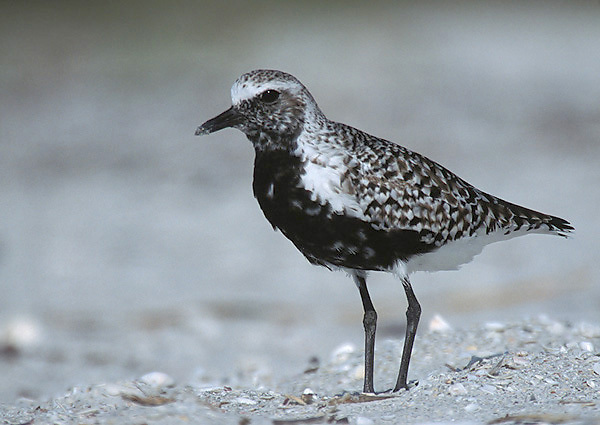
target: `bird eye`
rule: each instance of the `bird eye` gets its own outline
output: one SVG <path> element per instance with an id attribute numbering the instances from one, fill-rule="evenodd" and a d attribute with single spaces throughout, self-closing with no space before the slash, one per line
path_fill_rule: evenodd
<path id="1" fill-rule="evenodd" d="M 259 95 L 260 100 L 264 103 L 272 103 L 276 101 L 279 98 L 280 94 L 279 92 L 275 90 L 270 89 L 263 92 Z"/>

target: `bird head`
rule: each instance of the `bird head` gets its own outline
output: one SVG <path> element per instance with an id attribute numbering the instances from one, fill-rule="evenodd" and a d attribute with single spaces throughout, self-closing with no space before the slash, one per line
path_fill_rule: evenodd
<path id="1" fill-rule="evenodd" d="M 231 90 L 232 106 L 224 112 L 206 122 L 197 128 L 195 135 L 205 135 L 230 127 L 240 129 L 254 144 L 275 143 L 280 143 L 285 140 L 292 140 L 302 131 L 309 114 L 312 119 L 324 118 L 308 90 L 292 75 L 277 70 L 255 70 L 240 76 L 234 83 Z"/>

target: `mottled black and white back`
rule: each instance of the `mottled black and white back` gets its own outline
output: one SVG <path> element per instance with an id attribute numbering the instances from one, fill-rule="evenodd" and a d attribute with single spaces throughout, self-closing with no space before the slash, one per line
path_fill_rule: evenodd
<path id="1" fill-rule="evenodd" d="M 256 70 L 238 77 L 231 90 L 232 108 L 197 128 L 196 134 L 207 134 L 229 126 L 241 130 L 253 144 L 255 151 L 253 191 L 267 220 L 293 242 L 311 263 L 348 271 L 359 287 L 366 313 L 372 306 L 366 290 L 367 271 L 391 271 L 401 278 L 406 289 L 411 287 L 407 276 L 414 271 L 452 270 L 469 261 L 487 244 L 530 233 L 545 233 L 565 236 L 574 229 L 567 221 L 510 203 L 479 190 L 434 161 L 394 143 L 376 137 L 344 124 L 328 120 L 304 85 L 290 74 L 273 70 Z M 407 387 L 406 377 L 399 377 L 395 390 Z M 365 377 L 365 392 L 374 390 Z"/>

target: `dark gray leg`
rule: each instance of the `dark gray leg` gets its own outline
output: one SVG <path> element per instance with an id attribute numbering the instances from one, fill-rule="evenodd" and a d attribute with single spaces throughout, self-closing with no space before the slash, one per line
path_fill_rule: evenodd
<path id="1" fill-rule="evenodd" d="M 407 379 L 408 369 L 412 350 L 415 337 L 421 312 L 421 307 L 413 291 L 407 275 L 402 281 L 408 302 L 408 307 L 406 313 L 407 321 L 407 325 L 403 351 L 401 361 L 399 373 L 396 384 L 393 391 L 396 392 L 403 388 L 408 390 Z"/>
<path id="2" fill-rule="evenodd" d="M 367 393 L 374 393 L 373 377 L 374 365 L 374 353 L 377 315 L 368 292 L 365 277 L 361 275 L 354 275 L 354 279 L 358 287 L 363 305 L 364 313 L 363 322 L 365 334 L 365 371 L 363 392 Z"/>

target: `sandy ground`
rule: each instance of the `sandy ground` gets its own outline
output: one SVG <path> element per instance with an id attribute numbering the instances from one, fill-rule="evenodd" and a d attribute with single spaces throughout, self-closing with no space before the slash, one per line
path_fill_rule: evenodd
<path id="1" fill-rule="evenodd" d="M 3 411 L 5 423 L 20 424 L 47 423 L 76 423 L 81 424 L 114 423 L 166 424 L 181 423 L 225 424 L 282 424 L 349 423 L 362 425 L 380 423 L 424 423 L 557 424 L 598 424 L 600 420 L 600 327 L 584 323 L 572 325 L 541 318 L 507 324 L 492 322 L 469 329 L 454 330 L 434 321 L 416 346 L 411 374 L 415 378 L 409 391 L 395 393 L 362 394 L 351 390 L 361 386 L 363 374 L 361 351 L 349 344 L 338 347 L 323 364 L 317 359 L 293 376 L 275 378 L 276 382 L 269 385 L 238 386 L 177 383 L 165 373 L 153 372 L 132 381 L 110 382 L 73 388 L 66 394 L 46 402 L 23 400 Z M 396 339 L 382 342 L 377 353 L 377 382 L 382 389 L 394 380 L 402 346 Z"/>
<path id="2" fill-rule="evenodd" d="M 598 335 L 582 330 L 581 323 L 600 324 L 600 232 L 597 223 L 600 146 L 600 7 L 594 2 L 463 3 L 384 3 L 362 7 L 341 3 L 179 3 L 3 2 L 0 17 L 0 347 L 0 415 L 8 423 L 77 422 L 122 423 L 171 422 L 177 418 L 219 423 L 319 417 L 364 424 L 371 422 L 489 421 L 509 415 L 566 415 L 571 422 L 596 417 Z M 462 271 L 413 275 L 413 285 L 424 311 L 411 375 L 420 386 L 390 399 L 356 403 L 335 399 L 335 395 L 359 389 L 360 348 L 340 363 L 331 356 L 343 344 L 362 347 L 362 313 L 356 288 L 345 275 L 310 266 L 286 239 L 271 230 L 251 195 L 252 149 L 242 135 L 230 129 L 200 140 L 192 135 L 197 125 L 228 107 L 231 82 L 242 72 L 259 67 L 280 68 L 302 79 L 329 117 L 400 143 L 434 159 L 482 189 L 508 200 L 569 219 L 578 230 L 573 239 L 532 236 L 490 246 Z M 403 335 L 405 302 L 401 286 L 390 276 L 373 274 L 368 283 L 379 317 L 377 386 L 384 390 L 394 379 L 399 338 Z M 155 388 L 166 404 L 146 407 L 132 384 L 156 370 L 173 378 L 176 386 Z M 507 352 L 497 375 L 484 376 L 501 358 L 487 359 L 472 371 L 451 371 L 444 363 L 463 368 L 471 357 Z M 456 330 L 446 334 L 428 333 L 427 325 L 439 313 Z M 302 407 L 296 400 L 308 386 L 316 393 L 315 402 Z M 303 374 L 315 357 L 320 367 L 314 374 Z M 483 323 L 505 323 L 506 331 L 493 331 Z M 537 344 L 527 345 L 524 329 L 530 329 Z M 536 318 L 547 313 L 548 323 Z"/>

